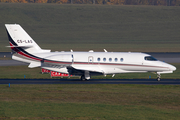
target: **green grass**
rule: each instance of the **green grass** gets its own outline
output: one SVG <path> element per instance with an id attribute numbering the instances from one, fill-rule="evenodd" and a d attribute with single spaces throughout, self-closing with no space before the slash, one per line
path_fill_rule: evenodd
<path id="1" fill-rule="evenodd" d="M 20 79 L 24 78 L 24 74 L 27 79 L 37 79 L 39 78 L 48 79 L 50 78 L 50 74 L 42 74 L 41 72 L 41 68 L 28 68 L 28 66 L 0 66 L 0 71 L 1 71 L 0 75 L 0 79 L 4 78 L 13 79 Z M 156 79 L 157 77 L 157 75 L 152 73 L 126 73 L 122 74 L 116 74 L 114 78 L 113 76 L 113 79 L 148 79 L 150 75 L 152 79 Z M 178 63 L 172 65 L 176 66 L 177 70 L 170 74 L 162 74 L 161 77 L 163 79 L 179 79 L 180 77 L 180 64 Z M 102 76 L 92 76 L 92 79 L 112 79 L 111 75 L 107 75 L 106 77 Z M 77 77 L 75 77 L 75 79 L 80 79 Z M 53 77 L 56 78 L 58 77 Z"/>
<path id="2" fill-rule="evenodd" d="M 166 120 L 170 119 L 175 120 L 180 117 L 180 106 L 179 102 L 180 96 L 180 86 L 170 85 L 158 85 L 154 86 L 150 85 L 107 85 L 103 84 L 99 85 L 62 85 L 11 85 L 10 89 L 7 85 L 0 85 L 0 119 L 11 119 L 71 119 L 84 120 L 97 119 L 101 120 L 118 119 L 133 119 L 137 120 L 144 119 L 161 119 Z"/>
<path id="3" fill-rule="evenodd" d="M 50 74 L 42 74 L 41 72 L 41 68 L 35 68 L 31 69 L 27 67 L 29 66 L 1 66 L 0 69 L 0 71 L 2 71 L 0 75 L 1 76 L 0 78 L 12 78 L 19 79 L 17 78 L 21 79 L 24 78 L 24 74 L 26 78 L 50 78 Z"/>
<path id="4" fill-rule="evenodd" d="M 96 51 L 103 51 L 104 48 L 110 51 L 129 51 L 152 52 L 180 52 L 180 33 L 179 35 L 180 27 L 180 17 L 179 15 L 180 7 L 162 6 L 139 6 L 99 5 L 68 5 L 46 4 L 10 4 L 0 3 L 0 34 L 0 51 L 10 51 L 10 49 L 3 47 L 8 45 L 8 41 L 4 24 L 11 23 L 16 23 L 20 24 L 41 47 L 47 49 L 51 49 L 54 51 L 60 51 L 64 50 L 69 51 L 71 48 L 75 51 L 87 51 L 93 49 Z"/>
<path id="5" fill-rule="evenodd" d="M 84 104 L 64 103 L 33 103 L 29 102 L 22 103 L 18 102 L 12 103 L 7 102 L 3 103 L 5 110 L 5 117 L 0 117 L 0 118 L 11 119 L 65 119 L 87 120 L 96 119 L 100 120 L 119 119 L 131 119 L 135 120 L 146 119 L 161 119 L 166 120 L 170 119 L 174 120 L 179 118 L 179 112 L 174 110 L 160 110 L 142 106 L 131 105 L 129 106 L 117 105 L 113 105 L 93 104 Z M 12 107 L 16 108 L 17 109 L 12 109 Z"/>

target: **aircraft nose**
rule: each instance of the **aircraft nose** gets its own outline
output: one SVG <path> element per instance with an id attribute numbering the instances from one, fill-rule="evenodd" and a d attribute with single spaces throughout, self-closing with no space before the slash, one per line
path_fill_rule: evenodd
<path id="1" fill-rule="evenodd" d="M 171 64 L 170 69 L 173 71 L 177 70 L 176 69 L 176 67 L 172 65 Z"/>

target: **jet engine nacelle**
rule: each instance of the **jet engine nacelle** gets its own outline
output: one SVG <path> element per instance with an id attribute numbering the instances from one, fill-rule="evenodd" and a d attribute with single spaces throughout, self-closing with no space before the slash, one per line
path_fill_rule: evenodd
<path id="1" fill-rule="evenodd" d="M 71 54 L 57 54 L 59 55 L 54 55 L 46 57 L 44 60 L 45 64 L 46 62 L 49 63 L 52 61 L 52 63 L 60 64 L 67 65 L 71 65 L 73 62 L 73 55 Z"/>

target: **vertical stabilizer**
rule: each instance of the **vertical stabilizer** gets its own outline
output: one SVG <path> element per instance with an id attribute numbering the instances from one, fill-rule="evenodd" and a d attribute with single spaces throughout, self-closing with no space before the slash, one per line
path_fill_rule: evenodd
<path id="1" fill-rule="evenodd" d="M 17 50 L 20 51 L 18 50 L 22 51 L 22 50 L 28 53 L 35 53 L 50 52 L 50 50 L 45 50 L 41 49 L 38 45 L 26 32 L 19 24 L 5 24 L 5 28 L 6 27 L 9 40 L 10 44 L 12 50 Z M 12 49 L 15 48 L 17 49 Z M 16 52 L 18 51 L 14 51 Z"/>

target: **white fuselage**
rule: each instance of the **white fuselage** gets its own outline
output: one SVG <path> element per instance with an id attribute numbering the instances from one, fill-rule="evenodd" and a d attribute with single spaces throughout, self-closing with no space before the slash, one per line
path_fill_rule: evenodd
<path id="1" fill-rule="evenodd" d="M 120 52 L 119 52 L 52 52 L 48 53 L 41 53 L 33 54 L 36 56 L 45 60 L 43 62 L 41 65 L 42 68 L 44 68 L 55 71 L 64 73 L 68 73 L 67 67 L 72 67 L 78 70 L 96 72 L 104 74 L 129 73 L 132 72 L 159 72 L 163 73 L 164 72 L 168 73 L 174 71 L 176 68 L 173 66 L 164 62 L 158 61 L 159 60 L 154 61 L 150 60 L 145 60 L 145 57 L 150 56 L 150 55 L 143 53 Z M 32 60 L 38 62 L 42 62 L 40 61 L 34 60 L 30 58 L 29 57 L 29 62 L 30 64 Z M 22 59 L 23 63 L 28 61 Z"/>

